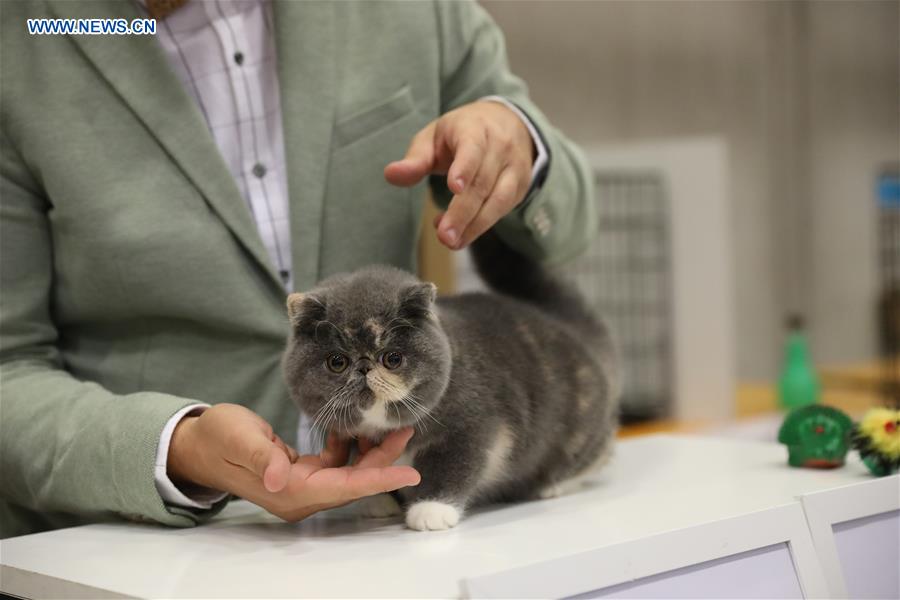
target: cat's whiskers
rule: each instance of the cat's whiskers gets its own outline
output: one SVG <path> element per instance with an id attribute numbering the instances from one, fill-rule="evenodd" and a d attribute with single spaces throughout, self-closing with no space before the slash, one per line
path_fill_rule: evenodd
<path id="1" fill-rule="evenodd" d="M 404 405 L 413 416 L 418 424 L 422 424 L 423 429 L 427 430 L 423 420 L 420 416 L 424 416 L 429 418 L 442 427 L 446 427 L 431 414 L 431 409 L 424 405 L 424 400 L 414 394 L 409 390 L 404 391 L 396 385 L 386 380 L 377 379 L 373 381 L 377 387 L 381 387 L 393 394 L 397 398 L 394 403 L 398 402 Z"/>
<path id="2" fill-rule="evenodd" d="M 392 405 L 396 415 L 398 424 L 403 421 L 399 408 L 397 399 L 403 395 L 402 390 L 395 385 L 378 377 L 374 377 L 370 382 L 374 391 L 379 392 L 383 392 L 391 396 L 391 399 L 385 401 L 385 407 Z"/>
<path id="3" fill-rule="evenodd" d="M 346 395 L 346 391 L 342 389 L 336 396 L 336 401 L 332 406 L 328 414 L 328 418 L 323 429 L 323 438 L 331 428 L 333 424 L 338 425 L 338 416 L 344 403 L 344 399 Z"/>
<path id="4" fill-rule="evenodd" d="M 308 433 L 308 440 L 310 447 L 314 448 L 318 446 L 318 444 L 314 444 L 317 435 L 320 431 L 319 426 L 321 421 L 326 418 L 325 423 L 327 424 L 326 416 L 335 401 L 335 396 L 332 396 L 316 413 L 313 418 L 313 422 Z M 322 433 L 322 439 L 321 444 L 324 445 L 324 433 Z M 321 431 L 325 430 L 324 426 Z"/>
<path id="5" fill-rule="evenodd" d="M 388 382 L 384 382 L 393 389 L 392 391 L 402 396 L 401 401 L 406 400 L 408 405 L 412 406 L 419 410 L 423 415 L 429 417 L 436 423 L 444 427 L 446 426 L 435 418 L 431 413 L 431 409 L 425 405 L 424 399 L 416 395 L 409 389 L 405 392 L 398 387 Z"/>
<path id="6" fill-rule="evenodd" d="M 399 400 L 399 403 L 403 404 L 414 418 L 416 426 L 422 429 L 422 431 L 427 433 L 428 428 L 424 420 L 420 417 L 419 412 L 413 405 L 409 404 L 408 400 L 404 397 Z"/>
<path id="7" fill-rule="evenodd" d="M 417 425 L 427 432 L 428 428 L 423 417 L 427 417 L 442 427 L 446 426 L 431 414 L 431 409 L 425 406 L 423 399 L 415 395 L 409 390 L 404 391 L 394 384 L 386 380 L 377 379 L 372 382 L 376 385 L 374 386 L 383 388 L 396 395 L 395 405 L 398 402 L 407 408 L 416 421 Z"/>
<path id="8" fill-rule="evenodd" d="M 353 392 L 347 390 L 344 398 L 351 401 L 342 401 L 339 408 L 340 427 L 343 431 L 348 432 L 353 439 L 356 439 L 356 435 L 350 433 L 352 422 L 352 410 L 354 403 L 352 400 Z"/>
<path id="9" fill-rule="evenodd" d="M 309 429 L 308 436 L 309 447 L 313 449 L 323 448 L 325 444 L 328 429 L 328 425 L 330 421 L 330 416 L 327 412 L 323 412 L 321 416 L 317 418 Z"/>
<path id="10" fill-rule="evenodd" d="M 349 432 L 350 428 L 350 411 L 348 403 L 344 403 L 340 405 L 339 416 L 339 427 L 344 431 Z M 350 436 L 354 439 L 357 437 L 350 432 Z"/>
<path id="11" fill-rule="evenodd" d="M 426 416 L 442 427 L 447 427 L 442 423 L 431 413 L 431 409 L 423 405 L 421 402 L 422 399 L 410 393 L 404 398 L 415 406 Z"/>
<path id="12" fill-rule="evenodd" d="M 321 440 L 319 446 L 324 447 L 326 437 L 328 432 L 333 424 L 337 424 L 343 427 L 345 409 L 349 416 L 349 409 L 352 403 L 345 401 L 352 395 L 352 391 L 346 386 L 337 389 L 324 405 L 317 411 L 309 433 L 310 437 L 309 441 L 311 445 L 317 440 L 314 436 L 321 435 Z M 347 431 L 348 427 L 343 430 Z"/>

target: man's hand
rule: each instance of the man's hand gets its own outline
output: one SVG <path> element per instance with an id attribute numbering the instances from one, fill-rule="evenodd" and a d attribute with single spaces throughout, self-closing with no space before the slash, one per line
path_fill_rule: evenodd
<path id="1" fill-rule="evenodd" d="M 535 152 L 531 135 L 519 117 L 503 104 L 492 101 L 476 101 L 454 110 L 433 121 L 415 135 L 403 159 L 388 164 L 384 172 L 387 181 L 397 186 L 413 186 L 430 174 L 446 174 L 449 189 L 455 194 L 446 212 L 434 222 L 439 240 L 450 249 L 462 249 L 485 232 L 523 200 L 531 184 L 531 175 Z"/>
<path id="2" fill-rule="evenodd" d="M 412 428 L 393 432 L 378 446 L 370 449 L 353 466 L 346 466 L 349 450 L 348 443 L 330 435 L 325 449 L 320 456 L 300 456 L 280 439 L 265 420 L 241 405 L 221 404 L 209 408 L 199 416 L 185 418 L 176 427 L 170 444 L 167 467 L 170 478 L 175 482 L 190 483 L 235 494 L 260 506 L 287 521 L 298 521 L 320 510 L 345 504 L 358 498 L 419 484 L 419 473 L 409 466 L 390 466 L 401 454 L 412 435 Z"/>

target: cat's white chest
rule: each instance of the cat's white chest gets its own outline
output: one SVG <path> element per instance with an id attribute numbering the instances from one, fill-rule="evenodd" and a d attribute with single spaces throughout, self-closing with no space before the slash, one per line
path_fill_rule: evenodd
<path id="1" fill-rule="evenodd" d="M 369 407 L 361 412 L 361 419 L 356 429 L 358 434 L 367 437 L 377 438 L 385 432 L 391 430 L 397 426 L 390 422 L 387 415 L 387 403 L 382 400 L 377 400 Z"/>

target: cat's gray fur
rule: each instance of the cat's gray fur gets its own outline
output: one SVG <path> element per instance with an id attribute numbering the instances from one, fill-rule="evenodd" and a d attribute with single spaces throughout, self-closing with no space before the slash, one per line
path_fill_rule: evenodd
<path id="1" fill-rule="evenodd" d="M 293 331 L 283 363 L 291 395 L 307 415 L 318 420 L 317 425 L 348 435 L 379 438 L 389 430 L 413 424 L 417 430 L 407 449 L 422 477 L 420 485 L 402 490 L 408 508 L 407 524 L 418 529 L 439 529 L 454 525 L 465 507 L 488 501 L 512 501 L 537 497 L 586 469 L 606 453 L 614 435 L 616 419 L 616 365 L 607 330 L 572 289 L 560 283 L 538 264 L 511 250 L 490 232 L 474 243 L 473 255 L 481 276 L 496 293 L 470 293 L 435 300 L 435 287 L 392 267 L 376 266 L 327 279 L 306 295 L 293 295 L 288 303 Z M 348 356 L 352 365 L 339 375 L 326 368 L 327 357 L 336 351 Z M 403 357 L 401 367 L 391 371 L 378 361 L 384 351 L 399 351 Z M 450 511 L 450 516 L 433 515 L 434 506 Z M 421 504 L 418 517 L 410 511 Z"/>

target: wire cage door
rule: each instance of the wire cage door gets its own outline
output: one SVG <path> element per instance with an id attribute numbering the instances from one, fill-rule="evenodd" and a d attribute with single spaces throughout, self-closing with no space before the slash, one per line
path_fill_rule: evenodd
<path id="1" fill-rule="evenodd" d="M 599 214 L 599 230 L 595 239 L 583 255 L 561 268 L 562 272 L 573 280 L 597 312 L 605 319 L 615 339 L 623 369 L 623 385 L 621 403 L 621 420 L 626 423 L 657 418 L 670 414 L 673 402 L 674 374 L 672 351 L 673 328 L 671 283 L 672 279 L 668 199 L 662 174 L 651 171 L 602 171 L 595 171 L 595 193 Z"/>

